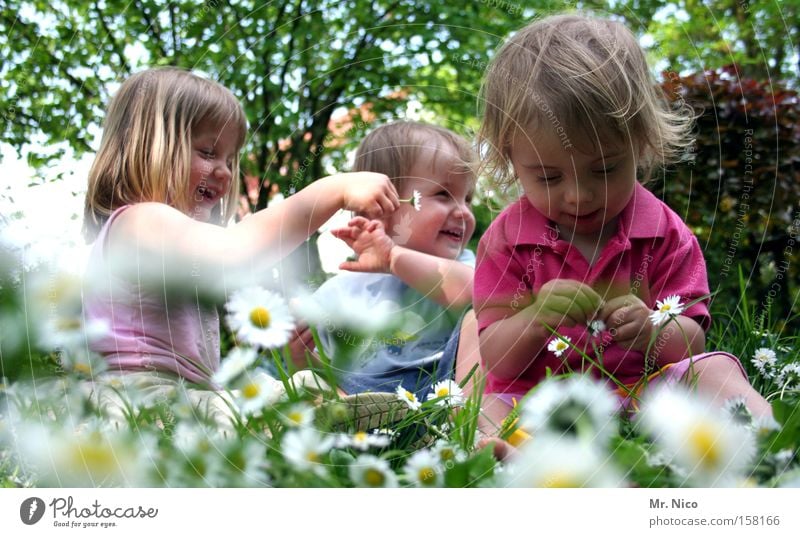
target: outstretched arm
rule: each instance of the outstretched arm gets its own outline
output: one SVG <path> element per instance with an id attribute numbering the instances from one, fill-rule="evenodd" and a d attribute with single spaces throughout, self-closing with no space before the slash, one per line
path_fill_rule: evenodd
<path id="1" fill-rule="evenodd" d="M 453 309 L 464 309 L 472 303 L 472 284 L 474 272 L 470 266 L 455 260 L 446 259 L 396 245 L 386 233 L 382 222 L 359 217 L 351 219 L 347 227 L 333 230 L 333 235 L 348 244 L 356 253 L 358 259 L 340 264 L 340 269 L 361 272 L 376 272 L 393 274 L 411 287 L 440 305 Z"/>
<path id="2" fill-rule="evenodd" d="M 109 251 L 118 267 L 129 277 L 139 278 L 142 269 L 197 285 L 214 285 L 223 278 L 256 276 L 290 253 L 340 208 L 362 212 L 376 217 L 392 213 L 399 205 L 397 194 L 389 179 L 381 174 L 363 172 L 336 175 L 320 179 L 281 203 L 262 210 L 235 225 L 225 228 L 197 221 L 167 205 L 159 203 L 143 203 L 135 205 L 121 214 L 109 235 Z"/>

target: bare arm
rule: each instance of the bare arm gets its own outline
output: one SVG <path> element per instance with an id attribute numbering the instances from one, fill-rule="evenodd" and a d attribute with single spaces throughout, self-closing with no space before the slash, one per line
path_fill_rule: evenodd
<path id="1" fill-rule="evenodd" d="M 386 233 L 381 222 L 368 220 L 362 217 L 356 217 L 349 222 L 348 227 L 339 229 L 333 231 L 334 236 L 342 240 L 356 252 L 359 259 L 342 263 L 339 268 L 352 271 L 389 273 L 394 275 L 426 297 L 445 307 L 458 310 L 468 307 L 472 301 L 472 286 L 474 271 L 470 266 L 455 260 L 435 256 L 396 245 Z"/>
<path id="2" fill-rule="evenodd" d="M 111 254 L 120 259 L 125 268 L 132 261 L 138 278 L 142 269 L 167 274 L 171 278 L 200 285 L 208 284 L 225 277 L 259 274 L 290 253 L 337 210 L 343 208 L 379 215 L 390 213 L 398 207 L 397 195 L 388 178 L 380 174 L 359 173 L 331 176 L 318 180 L 280 204 L 262 210 L 235 225 L 225 228 L 197 221 L 162 203 L 139 203 L 122 214 L 109 235 Z"/>

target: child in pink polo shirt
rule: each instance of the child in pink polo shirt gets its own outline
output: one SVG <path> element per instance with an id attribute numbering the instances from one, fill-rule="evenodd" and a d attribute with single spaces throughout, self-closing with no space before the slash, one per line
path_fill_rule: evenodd
<path id="1" fill-rule="evenodd" d="M 770 406 L 750 385 L 737 358 L 727 353 L 704 353 L 705 333 L 710 324 L 706 267 L 696 238 L 674 212 L 641 185 L 655 168 L 677 161 L 690 143 L 691 115 L 685 110 L 668 107 L 657 88 L 635 36 L 617 22 L 564 14 L 540 20 L 521 30 L 501 48 L 488 69 L 483 89 L 485 108 L 479 139 L 486 151 L 488 168 L 502 184 L 518 183 L 524 194 L 497 217 L 480 241 L 473 296 L 480 334 L 480 352 L 488 373 L 486 411 L 495 421 L 508 414 L 510 407 L 548 373 L 589 370 L 595 375 L 638 388 L 645 377 L 654 382 L 691 381 L 719 403 L 741 394 L 754 415 L 769 415 Z M 697 301 L 657 327 L 650 317 L 655 307 L 674 295 L 683 306 Z M 671 298 L 663 309 L 677 306 Z M 658 336 L 647 354 L 653 333 Z M 589 362 L 572 345 L 592 358 Z M 621 388 L 623 399 L 631 393 Z"/>

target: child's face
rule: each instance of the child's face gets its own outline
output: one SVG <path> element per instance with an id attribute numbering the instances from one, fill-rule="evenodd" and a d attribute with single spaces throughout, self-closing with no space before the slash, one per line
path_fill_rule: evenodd
<path id="1" fill-rule="evenodd" d="M 237 142 L 237 129 L 232 125 L 221 127 L 205 123 L 201 123 L 193 129 L 191 144 L 190 186 L 190 209 L 189 216 L 197 220 L 206 222 L 210 220 L 212 211 L 221 201 L 223 197 L 230 189 L 232 179 L 232 164 L 239 150 Z"/>
<path id="2" fill-rule="evenodd" d="M 400 208 L 391 215 L 387 224 L 387 232 L 398 245 L 442 258 L 457 259 L 475 230 L 475 219 L 471 211 L 470 204 L 474 190 L 474 182 L 470 174 L 458 173 L 453 159 L 447 155 L 446 150 L 440 150 L 438 154 L 431 150 L 425 149 L 410 170 L 399 194 L 401 198 L 411 198 L 415 189 L 421 193 L 421 209 L 417 212 L 409 203 L 403 203 Z"/>
<path id="3" fill-rule="evenodd" d="M 604 145 L 591 154 L 580 153 L 568 140 L 563 140 L 551 129 L 539 129 L 535 131 L 522 132 L 518 130 L 510 145 L 510 158 L 527 198 L 534 207 L 557 225 L 562 236 L 568 240 L 581 239 L 597 243 L 615 231 L 617 218 L 631 199 L 636 182 L 636 161 L 635 154 L 630 145 Z"/>

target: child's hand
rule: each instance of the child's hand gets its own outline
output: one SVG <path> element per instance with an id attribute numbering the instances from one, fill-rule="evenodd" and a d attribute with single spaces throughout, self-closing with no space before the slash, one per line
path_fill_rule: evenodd
<path id="1" fill-rule="evenodd" d="M 378 221 L 371 221 L 361 217 L 355 217 L 348 223 L 348 227 L 332 230 L 333 235 L 343 241 L 354 250 L 357 256 L 357 260 L 343 262 L 339 268 L 343 270 L 362 272 L 371 272 L 390 273 L 391 253 L 395 245 L 391 238 L 386 234 L 382 223 Z"/>
<path id="2" fill-rule="evenodd" d="M 605 304 L 599 316 L 605 323 L 610 331 L 612 329 L 613 338 L 622 348 L 644 352 L 649 344 L 653 330 L 653 326 L 649 318 L 651 311 L 644 302 L 636 296 L 630 294 L 611 299 Z"/>
<path id="3" fill-rule="evenodd" d="M 388 177 L 382 174 L 369 172 L 339 174 L 335 177 L 342 194 L 342 208 L 362 214 L 371 219 L 380 217 L 393 212 L 399 207 L 399 197 L 394 187 Z"/>
<path id="4" fill-rule="evenodd" d="M 312 363 L 316 361 L 314 352 L 315 346 L 311 332 L 307 323 L 302 322 L 298 322 L 290 339 L 287 344 L 292 362 L 297 369 L 303 369 L 308 368 L 309 364 L 306 352 L 310 353 L 312 358 Z"/>
<path id="5" fill-rule="evenodd" d="M 602 307 L 602 298 L 590 287 L 578 281 L 565 279 L 556 279 L 548 282 L 541 287 L 531 307 L 533 311 L 535 319 L 540 325 L 547 325 L 552 328 L 559 326 L 572 327 L 578 325 L 587 325 Z"/>

